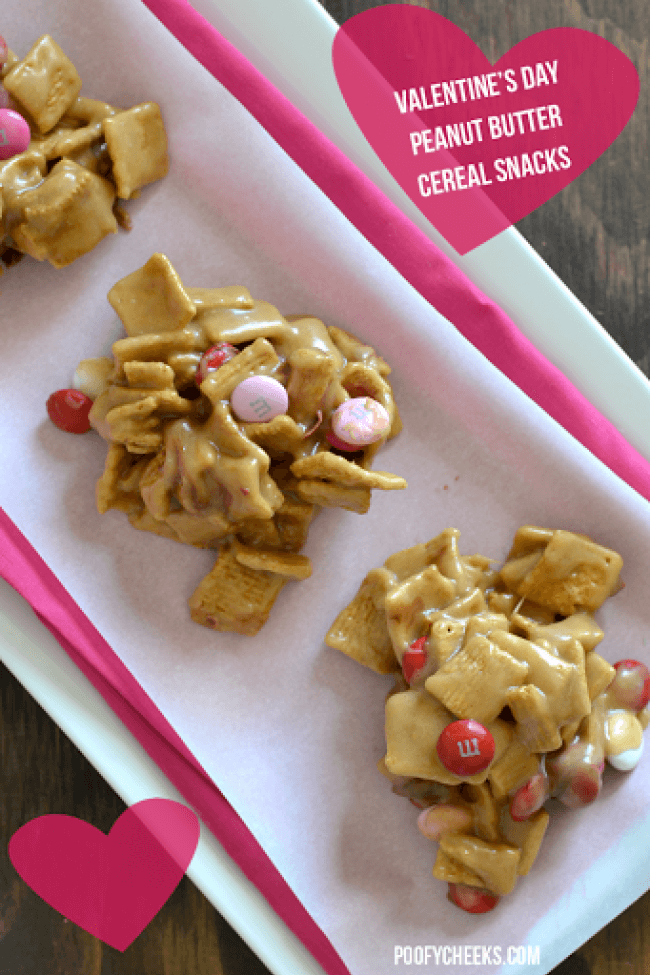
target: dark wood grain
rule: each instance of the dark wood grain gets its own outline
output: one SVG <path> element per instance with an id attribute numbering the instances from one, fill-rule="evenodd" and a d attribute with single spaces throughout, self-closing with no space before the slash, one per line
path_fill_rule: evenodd
<path id="1" fill-rule="evenodd" d="M 648 244 L 650 208 L 650 173 L 648 135 L 648 43 L 650 35 L 650 4 L 643 0 L 480 0 L 419 0 L 415 5 L 437 11 L 466 32 L 493 63 L 519 41 L 546 28 L 570 26 L 594 32 L 611 41 L 632 60 L 641 78 L 641 94 L 636 110 L 627 127 L 606 153 L 563 191 L 515 226 L 640 368 L 648 375 L 650 364 L 650 308 L 647 299 L 650 276 L 650 250 Z M 360 11 L 383 4 L 366 0 L 320 0 L 339 24 Z"/>
<path id="2" fill-rule="evenodd" d="M 63 919 L 34 895 L 15 873 L 5 850 L 14 831 L 34 816 L 57 812 L 78 816 L 107 832 L 125 805 L 4 667 L 0 667 L 0 752 L 2 784 L 0 810 L 0 975 L 264 975 L 266 969 L 192 884 L 185 879 L 157 917 L 124 954 L 107 947 Z M 522 38 L 549 27 L 576 26 L 604 35 L 632 59 L 642 79 L 641 99 L 631 123 L 606 154 L 560 194 L 518 224 L 518 229 L 646 374 L 650 371 L 649 273 L 648 220 L 650 205 L 648 151 L 648 40 L 650 36 L 650 4 L 642 0 L 423 0 L 419 5 L 431 7 L 464 29 L 493 62 Z M 556 970 L 557 975 L 650 975 L 650 893 L 642 898 Z M 360 0 L 325 0 L 324 5 L 339 23 L 377 3 Z"/>

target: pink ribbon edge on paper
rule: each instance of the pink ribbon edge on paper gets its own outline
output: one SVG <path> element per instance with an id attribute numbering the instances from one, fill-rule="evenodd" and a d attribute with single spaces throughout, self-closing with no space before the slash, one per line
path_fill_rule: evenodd
<path id="1" fill-rule="evenodd" d="M 37 616 L 170 781 L 192 806 L 229 855 L 329 975 L 351 975 L 339 956 L 235 811 L 146 693 L 7 514 L 0 507 L 0 574 L 30 605 Z"/>
<path id="2" fill-rule="evenodd" d="M 397 269 L 402 276 L 496 367 L 609 468 L 646 499 L 650 501 L 650 465 L 619 432 L 527 338 L 496 304 L 487 298 L 374 184 L 185 0 L 141 0 L 197 60 L 227 88 L 371 244 Z"/>
<path id="3" fill-rule="evenodd" d="M 650 465 L 535 347 L 523 336 L 501 309 L 488 299 L 369 180 L 185 0 L 141 0 L 190 53 L 228 89 L 379 252 L 488 359 L 573 436 L 646 499 L 650 501 Z M 164 717 L 9 517 L 0 508 L 0 574 L 31 606 L 34 612 L 222 844 L 225 850 L 329 975 L 350 975 L 344 963 L 239 817 Z"/>

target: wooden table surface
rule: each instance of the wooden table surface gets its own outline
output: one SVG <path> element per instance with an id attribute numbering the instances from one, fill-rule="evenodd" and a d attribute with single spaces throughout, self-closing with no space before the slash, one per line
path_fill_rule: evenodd
<path id="1" fill-rule="evenodd" d="M 0 975 L 263 975 L 266 969 L 186 878 L 159 914 L 125 954 L 111 949 L 63 919 L 39 899 L 16 875 L 5 851 L 13 831 L 37 815 L 52 813 L 75 815 L 107 832 L 125 807 L 97 773 L 7 671 L 0 668 L 0 751 L 2 791 L 0 795 Z M 615 44 L 632 59 L 641 77 L 641 98 L 631 123 L 608 152 L 565 190 L 517 225 L 522 234 L 647 375 L 650 367 L 650 326 L 647 296 L 649 277 L 648 215 L 650 205 L 648 151 L 648 46 L 650 35 L 650 4 L 643 0 L 414 0 L 417 5 L 436 10 L 465 30 L 493 62 L 523 37 L 549 27 L 574 26 L 597 32 Z M 554 970 L 556 975 L 650 975 L 650 892 Z M 367 7 L 381 5 L 365 0 L 321 0 L 339 24 Z"/>

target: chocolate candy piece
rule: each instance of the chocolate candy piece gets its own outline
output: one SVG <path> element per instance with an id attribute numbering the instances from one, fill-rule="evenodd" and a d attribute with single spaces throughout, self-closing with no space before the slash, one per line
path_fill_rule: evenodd
<path id="1" fill-rule="evenodd" d="M 238 384 L 231 396 L 231 406 L 233 411 L 239 419 L 245 422 L 267 422 L 279 415 L 286 413 L 288 408 L 288 395 L 286 389 L 276 380 L 271 377 L 258 375 L 249 377 Z"/>
<path id="2" fill-rule="evenodd" d="M 195 378 L 196 384 L 200 386 L 210 372 L 214 371 L 238 354 L 239 350 L 233 345 L 227 342 L 219 342 L 207 350 L 202 356 L 196 369 Z"/>
<path id="3" fill-rule="evenodd" d="M 467 912 L 477 914 L 489 912 L 496 907 L 499 902 L 500 898 L 486 890 L 462 884 L 455 884 L 449 883 L 449 899 L 457 906 Z"/>
<path id="4" fill-rule="evenodd" d="M 29 146 L 31 135 L 29 126 L 25 119 L 17 112 L 8 108 L 0 108 L 0 159 L 5 160 L 24 152 Z"/>
<path id="5" fill-rule="evenodd" d="M 426 637 L 421 637 L 410 645 L 409 649 L 403 654 L 402 661 L 402 670 L 406 681 L 410 684 L 415 674 L 423 668 L 427 662 L 427 654 L 424 648 L 426 641 Z"/>
<path id="6" fill-rule="evenodd" d="M 380 440 L 390 425 L 390 417 L 385 408 L 377 401 L 369 397 L 359 397 L 347 401 L 340 405 L 332 417 L 332 432 L 335 438 L 354 449 L 360 449 Z"/>
<path id="7" fill-rule="evenodd" d="M 417 821 L 417 826 L 424 837 L 437 842 L 443 833 L 451 831 L 461 831 L 468 830 L 472 823 L 472 814 L 470 810 L 453 804 L 437 804 L 424 809 L 420 814 Z"/>
<path id="8" fill-rule="evenodd" d="M 540 771 L 530 779 L 515 792 L 510 805 L 510 816 L 514 821 L 519 822 L 526 820 L 541 808 L 548 794 L 548 780 L 544 773 Z"/>
<path id="9" fill-rule="evenodd" d="M 60 429 L 70 433 L 81 434 L 86 432 L 90 429 L 89 414 L 93 401 L 81 391 L 74 389 L 63 389 L 57 391 L 50 396 L 47 402 L 47 412 L 52 422 Z"/>
<path id="10" fill-rule="evenodd" d="M 616 675 L 608 689 L 621 706 L 634 711 L 642 710 L 647 704 L 650 699 L 650 673 L 645 665 L 633 659 L 624 659 L 614 664 Z"/>
<path id="11" fill-rule="evenodd" d="M 488 729 L 472 718 L 453 722 L 445 727 L 439 737 L 436 748 L 439 759 L 446 769 L 456 775 L 464 777 L 474 775 L 484 771 L 490 764 L 495 754 L 495 743 L 492 735 Z"/>

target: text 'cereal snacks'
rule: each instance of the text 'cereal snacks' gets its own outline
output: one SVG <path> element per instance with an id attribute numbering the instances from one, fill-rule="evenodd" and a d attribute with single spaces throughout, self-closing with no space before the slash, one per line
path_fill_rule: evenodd
<path id="1" fill-rule="evenodd" d="M 284 318 L 271 304 L 253 299 L 245 287 L 186 288 L 167 257 L 156 253 L 144 266 L 114 285 L 108 299 L 124 324 L 127 336 L 114 343 L 110 372 L 106 359 L 84 360 L 77 369 L 81 390 L 93 399 L 89 422 L 109 443 L 105 470 L 97 485 L 98 511 L 122 510 L 135 527 L 193 546 L 220 550 L 215 565 L 188 601 L 193 620 L 216 630 L 253 635 L 263 626 L 279 593 L 288 581 L 305 579 L 312 573 L 309 559 L 300 554 L 312 520 L 322 507 L 339 507 L 362 513 L 368 509 L 372 489 L 394 490 L 406 487 L 406 481 L 393 474 L 369 470 L 377 449 L 401 429 L 388 378 L 390 368 L 374 351 L 351 335 L 311 317 Z M 345 441 L 340 452 L 329 440 L 337 410 L 356 399 L 347 423 L 362 429 L 364 446 Z"/>
<path id="2" fill-rule="evenodd" d="M 637 660 L 623 660 L 613 666 L 594 650 L 605 635 L 592 615 L 620 586 L 621 556 L 584 535 L 524 525 L 517 533 L 505 564 L 499 571 L 487 557 L 459 555 L 458 530 L 448 529 L 430 541 L 397 553 L 366 575 L 356 596 L 334 621 L 326 637 L 327 644 L 381 674 L 393 674 L 397 680 L 386 701 L 386 754 L 379 766 L 397 794 L 408 798 L 422 811 L 417 822 L 422 833 L 439 844 L 433 875 L 449 884 L 451 902 L 475 914 L 492 909 L 530 869 L 540 849 L 550 815 L 542 806 L 552 797 L 573 809 L 593 801 L 599 793 L 605 759 L 618 770 L 631 770 L 641 758 L 650 696 L 650 672 Z"/>
<path id="3" fill-rule="evenodd" d="M 0 70 L 0 114 L 24 126 L 28 137 L 0 156 L 0 259 L 7 267 L 25 254 L 61 269 L 94 248 L 106 236 L 131 223 L 118 201 L 134 198 L 142 187 L 165 176 L 168 170 L 167 139 L 159 106 L 149 101 L 126 110 L 80 95 L 82 82 L 72 62 L 49 35 L 42 36 L 22 59 L 9 51 Z"/>

